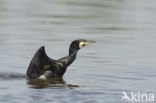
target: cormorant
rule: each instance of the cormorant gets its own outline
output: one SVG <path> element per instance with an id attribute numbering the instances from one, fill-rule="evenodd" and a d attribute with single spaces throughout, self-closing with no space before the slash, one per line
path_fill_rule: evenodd
<path id="1" fill-rule="evenodd" d="M 96 41 L 92 41 L 80 39 L 81 40 L 76 40 L 72 42 L 69 48 L 69 55 L 60 59 L 56 60 L 52 59 L 48 57 L 45 51 L 44 46 L 40 47 L 36 53 L 35 54 L 31 61 L 27 70 L 27 71 L 26 75 L 27 79 L 45 79 L 58 78 L 56 77 L 61 78 L 65 72 L 67 68 L 76 58 L 77 53 L 79 49 L 85 46 L 89 43 L 95 42 Z"/>

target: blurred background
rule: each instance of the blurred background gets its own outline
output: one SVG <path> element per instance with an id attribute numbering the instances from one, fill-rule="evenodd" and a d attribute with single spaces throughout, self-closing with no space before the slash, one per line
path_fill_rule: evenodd
<path id="1" fill-rule="evenodd" d="M 37 103 L 94 103 L 124 103 L 120 100 L 122 96 L 122 91 L 127 91 L 129 94 L 131 91 L 145 93 L 152 93 L 156 95 L 156 49 L 156 11 L 155 0 L 0 0 L 0 83 L 1 81 L 0 90 L 0 102 L 7 103 L 21 102 L 26 103 L 30 102 Z M 37 89 L 33 86 L 28 84 L 26 78 L 15 78 L 19 75 L 25 75 L 28 66 L 31 59 L 36 51 L 40 46 L 45 45 L 48 56 L 54 59 L 58 59 L 68 54 L 68 49 L 71 42 L 76 39 L 81 39 L 96 40 L 96 43 L 88 46 L 79 51 L 76 61 L 68 68 L 64 76 L 65 83 L 55 84 L 50 84 L 44 88 Z"/>

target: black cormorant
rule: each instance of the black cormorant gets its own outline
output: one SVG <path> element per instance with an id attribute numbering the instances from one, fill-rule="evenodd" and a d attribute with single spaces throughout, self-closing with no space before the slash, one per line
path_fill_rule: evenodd
<path id="1" fill-rule="evenodd" d="M 67 68 L 76 58 L 77 53 L 79 49 L 85 46 L 89 43 L 93 42 L 95 41 L 92 41 L 80 39 L 81 40 L 76 40 L 72 42 L 69 48 L 69 55 L 60 59 L 56 60 L 52 59 L 48 57 L 45 51 L 44 46 L 40 47 L 38 51 L 35 54 L 31 61 L 27 70 L 26 77 L 27 75 L 27 79 L 45 79 L 58 78 L 56 77 L 61 78 L 65 72 Z"/>

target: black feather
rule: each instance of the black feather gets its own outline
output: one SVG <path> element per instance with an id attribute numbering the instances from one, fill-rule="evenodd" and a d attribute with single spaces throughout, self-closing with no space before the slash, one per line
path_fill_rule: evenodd
<path id="1" fill-rule="evenodd" d="M 52 68 L 54 68 L 56 64 L 55 62 L 57 61 L 50 59 L 47 55 L 45 51 L 44 46 L 43 46 L 40 48 L 39 49 L 35 54 L 30 63 L 27 71 L 27 78 L 36 79 L 41 75 L 44 74 L 44 71 L 51 70 L 52 72 Z"/>
<path id="2" fill-rule="evenodd" d="M 31 61 L 27 70 L 26 76 L 27 74 L 27 79 L 37 79 L 41 77 L 39 76 L 45 76 L 47 79 L 55 77 L 62 77 L 65 72 L 67 68 L 76 58 L 77 53 L 80 48 L 79 47 L 80 42 L 85 41 L 87 40 L 76 40 L 71 43 L 69 50 L 69 55 L 60 59 L 56 60 L 54 60 L 48 57 L 45 51 L 45 50 L 44 46 L 40 47 L 36 53 L 35 54 Z"/>

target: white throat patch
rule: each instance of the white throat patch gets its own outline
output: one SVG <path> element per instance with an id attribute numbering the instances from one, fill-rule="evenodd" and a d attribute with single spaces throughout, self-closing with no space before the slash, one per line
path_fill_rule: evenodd
<path id="1" fill-rule="evenodd" d="M 80 42 L 79 44 L 79 48 L 82 48 L 83 46 L 83 42 Z"/>

